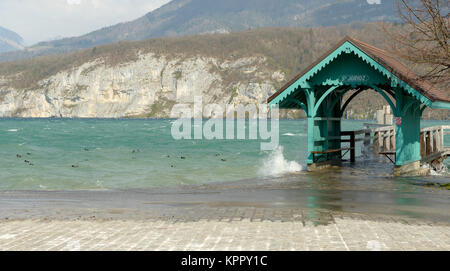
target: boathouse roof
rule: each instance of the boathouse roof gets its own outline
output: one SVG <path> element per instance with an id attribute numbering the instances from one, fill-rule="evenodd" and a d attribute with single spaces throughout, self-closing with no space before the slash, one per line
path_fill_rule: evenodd
<path id="1" fill-rule="evenodd" d="M 360 41 L 347 36 L 321 57 L 309 66 L 301 73 L 287 83 L 278 91 L 268 99 L 268 104 L 276 98 L 292 85 L 304 77 L 308 74 L 316 74 L 317 71 L 310 72 L 314 69 L 321 69 L 324 67 L 318 67 L 321 62 L 325 60 L 333 53 L 346 43 L 349 42 L 365 54 L 382 66 L 389 72 L 396 76 L 399 79 L 407 84 L 432 102 L 439 102 L 450 103 L 450 97 L 436 88 L 433 84 L 428 81 L 421 78 L 398 60 L 387 52 L 374 46 Z M 308 80 L 311 76 L 306 76 L 303 80 Z"/>

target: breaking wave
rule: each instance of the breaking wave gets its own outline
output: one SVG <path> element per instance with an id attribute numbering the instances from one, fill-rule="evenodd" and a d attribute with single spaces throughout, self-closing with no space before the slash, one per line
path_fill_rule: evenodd
<path id="1" fill-rule="evenodd" d="M 283 147 L 280 146 L 269 155 L 264 161 L 262 166 L 259 171 L 261 175 L 266 176 L 273 176 L 277 177 L 285 174 L 297 172 L 302 171 L 302 166 L 294 161 L 287 161 L 283 154 Z"/>

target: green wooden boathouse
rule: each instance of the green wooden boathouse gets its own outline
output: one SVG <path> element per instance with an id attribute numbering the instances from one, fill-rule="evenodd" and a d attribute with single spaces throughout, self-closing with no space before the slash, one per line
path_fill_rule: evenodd
<path id="1" fill-rule="evenodd" d="M 313 155 L 319 153 L 324 153 L 328 150 L 341 150 L 341 119 L 349 103 L 360 93 L 367 90 L 374 90 L 380 94 L 391 107 L 397 120 L 396 131 L 396 159 L 394 172 L 398 175 L 420 168 L 420 120 L 425 107 L 445 109 L 450 109 L 450 98 L 430 83 L 421 79 L 413 72 L 386 52 L 375 47 L 346 36 L 343 40 L 269 98 L 268 102 L 270 106 L 278 105 L 281 109 L 303 109 L 307 115 L 308 123 L 308 155 L 307 160 L 308 168 L 315 168 L 316 164 Z M 349 98 L 344 101 L 343 96 L 350 90 L 356 90 Z"/>

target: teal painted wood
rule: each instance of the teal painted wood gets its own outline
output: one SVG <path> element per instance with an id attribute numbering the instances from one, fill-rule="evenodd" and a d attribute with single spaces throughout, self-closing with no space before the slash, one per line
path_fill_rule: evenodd
<path id="1" fill-rule="evenodd" d="M 401 118 L 401 124 L 396 126 L 396 166 L 400 166 L 421 160 L 420 149 L 420 123 L 422 111 L 421 110 L 421 103 L 414 98 L 397 89 L 395 94 L 397 109 L 395 116 Z"/>
<path id="2" fill-rule="evenodd" d="M 376 86 L 374 85 L 370 86 L 375 90 L 381 95 L 382 95 L 385 100 L 387 101 L 391 108 L 395 116 L 398 116 L 399 114 L 399 112 L 397 112 L 397 108 L 396 107 L 392 101 L 385 93 L 385 92 Z M 401 92 L 400 90 L 399 92 Z M 397 102 L 396 103 L 397 105 Z"/>
<path id="3" fill-rule="evenodd" d="M 308 110 L 305 104 L 300 101 L 297 99 L 293 98 L 289 98 L 288 101 L 290 101 L 298 105 L 304 110 L 307 115 L 308 115 Z"/>
<path id="4" fill-rule="evenodd" d="M 335 98 L 331 104 L 329 108 L 330 110 L 328 116 L 331 116 L 331 112 L 332 112 L 338 108 L 339 111 L 339 113 L 341 108 L 340 103 L 342 102 L 342 98 L 343 98 L 345 94 L 349 89 L 346 89 Z M 339 114 L 338 116 L 339 120 L 342 116 L 342 114 Z M 339 107 L 338 107 L 337 106 L 339 102 Z"/>
<path id="5" fill-rule="evenodd" d="M 320 98 L 316 104 L 315 104 L 313 113 L 315 113 L 312 115 L 316 115 L 317 113 L 317 111 L 320 105 L 321 105 L 325 98 L 327 98 L 331 93 L 332 92 L 337 88 L 340 86 L 333 86 L 329 88 Z"/>
<path id="6" fill-rule="evenodd" d="M 402 118 L 402 124 L 396 127 L 397 131 L 396 138 L 397 165 L 402 165 L 420 160 L 420 118 L 425 107 L 450 109 L 450 103 L 438 102 L 433 102 L 411 86 L 400 79 L 349 41 L 347 41 L 304 74 L 270 102 L 271 105 L 278 104 L 282 108 L 300 108 L 306 111 L 308 119 L 308 153 L 307 164 L 313 163 L 311 151 L 320 151 L 332 148 L 340 148 L 340 142 L 336 140 L 327 140 L 340 136 L 342 123 L 318 120 L 325 117 L 341 118 L 347 106 L 358 94 L 369 88 L 374 89 L 384 98 L 391 107 L 396 117 Z M 341 106 L 343 97 L 348 90 L 361 88 L 349 98 L 343 106 Z"/>
<path id="7" fill-rule="evenodd" d="M 434 104 L 429 99 L 403 81 L 354 45 L 351 42 L 347 41 L 302 76 L 273 100 L 269 104 L 279 104 L 295 91 L 304 88 L 310 87 L 315 84 L 335 84 L 346 85 L 355 87 L 358 86 L 377 85 L 386 83 L 392 87 L 401 87 L 406 92 L 428 106 Z M 335 75 L 326 79 L 323 70 L 328 66 L 332 66 L 327 75 Z M 354 67 L 347 70 L 346 65 L 342 66 L 345 61 L 357 65 L 348 65 L 348 67 Z M 340 59 L 334 64 L 331 63 L 341 56 L 346 56 L 348 60 Z M 355 58 L 361 59 L 359 61 L 366 64 L 365 66 L 355 63 Z M 316 83 L 313 77 L 318 75 Z M 436 104 L 437 106 L 442 105 Z"/>
<path id="8" fill-rule="evenodd" d="M 449 109 L 450 111 L 450 103 L 448 103 L 436 101 L 437 102 L 433 102 L 430 106 L 431 108 L 440 109 Z"/>
<path id="9" fill-rule="evenodd" d="M 310 80 L 311 84 L 316 85 L 341 85 L 355 88 L 362 85 L 369 85 L 373 84 L 378 85 L 387 85 L 391 82 L 381 73 L 361 59 L 357 54 L 352 52 L 342 54 L 315 75 Z"/>
<path id="10" fill-rule="evenodd" d="M 312 164 L 313 162 L 313 158 L 312 151 L 314 151 L 314 145 L 315 141 L 314 132 L 315 127 L 314 126 L 314 119 L 313 117 L 309 117 L 307 118 L 308 134 L 308 156 L 306 162 L 308 164 Z"/>
<path id="11" fill-rule="evenodd" d="M 311 89 L 305 89 L 306 99 L 307 103 L 308 111 L 306 112 L 308 117 L 308 153 L 307 164 L 312 164 L 313 162 L 313 158 L 312 153 L 315 149 L 315 138 L 316 140 L 315 133 L 316 128 L 315 125 L 315 119 L 314 121 L 315 116 L 314 112 L 315 100 L 315 92 Z"/>
<path id="12" fill-rule="evenodd" d="M 402 166 L 414 162 L 421 160 L 420 149 L 420 119 L 421 111 L 415 109 L 420 108 L 420 103 L 414 103 L 407 109 L 405 114 L 402 117 L 401 125 L 396 125 L 396 166 Z"/>
<path id="13" fill-rule="evenodd" d="M 337 97 L 330 97 L 329 95 L 328 104 L 324 106 L 324 110 L 327 115 L 331 116 L 332 119 L 341 119 L 341 115 L 340 111 L 341 107 L 341 99 L 343 98 L 338 95 Z M 341 136 L 341 121 L 331 121 L 331 120 L 327 122 L 328 126 L 328 136 L 330 139 L 335 138 L 340 138 Z M 341 144 L 340 140 L 338 141 L 334 140 L 330 140 L 329 143 L 328 148 L 331 149 L 337 149 L 341 148 Z M 340 154 L 336 153 L 332 155 L 338 155 Z M 336 105 L 334 105 L 335 103 L 336 101 Z"/>

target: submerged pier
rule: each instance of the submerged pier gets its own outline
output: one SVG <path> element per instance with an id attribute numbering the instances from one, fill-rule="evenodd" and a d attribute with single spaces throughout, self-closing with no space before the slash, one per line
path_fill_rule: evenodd
<path id="1" fill-rule="evenodd" d="M 377 141 L 383 140 L 389 148 L 383 149 L 383 154 L 388 155 L 392 154 L 394 165 L 394 175 L 407 175 L 422 174 L 421 161 L 428 158 L 426 154 L 423 158 L 421 147 L 421 138 L 430 138 L 427 131 L 425 137 L 421 136 L 420 121 L 422 114 L 426 108 L 450 109 L 450 98 L 430 83 L 422 79 L 386 52 L 373 46 L 351 38 L 346 37 L 334 47 L 268 99 L 269 105 L 287 109 L 303 109 L 306 113 L 308 120 L 308 156 L 306 161 L 309 170 L 316 170 L 326 167 L 336 161 L 341 161 L 343 152 L 351 152 L 351 161 L 354 161 L 354 146 L 342 148 L 342 136 L 350 136 L 346 139 L 351 143 L 356 133 L 341 131 L 341 120 L 347 107 L 354 98 L 364 91 L 374 90 L 384 98 L 392 110 L 396 125 L 385 129 L 379 128 Z M 446 158 L 447 148 L 439 150 L 432 145 L 432 155 Z M 354 90 L 351 96 L 344 101 L 345 94 Z"/>

